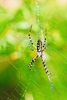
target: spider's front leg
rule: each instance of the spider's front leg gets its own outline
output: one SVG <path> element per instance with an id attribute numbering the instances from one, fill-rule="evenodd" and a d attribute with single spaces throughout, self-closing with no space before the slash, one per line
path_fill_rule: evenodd
<path id="1" fill-rule="evenodd" d="M 44 39 L 43 50 L 43 52 L 45 48 L 46 50 L 46 36 Z"/>
<path id="2" fill-rule="evenodd" d="M 31 45 L 32 44 L 35 49 L 36 47 L 33 42 L 30 34 L 32 29 L 32 25 L 31 25 L 28 35 Z M 33 51 L 34 51 L 34 50 L 33 49 Z"/>
<path id="3" fill-rule="evenodd" d="M 29 67 L 31 71 L 33 71 L 32 68 L 33 65 L 35 61 L 38 57 L 38 55 L 36 55 L 32 60 L 28 66 Z"/>
<path id="4" fill-rule="evenodd" d="M 32 25 L 31 25 L 28 35 L 29 39 L 31 44 L 33 45 L 33 43 L 32 39 L 30 35 L 32 29 Z"/>
<path id="5" fill-rule="evenodd" d="M 47 29 L 45 29 L 45 35 L 43 47 L 43 52 L 45 48 L 46 50 L 46 41 Z"/>

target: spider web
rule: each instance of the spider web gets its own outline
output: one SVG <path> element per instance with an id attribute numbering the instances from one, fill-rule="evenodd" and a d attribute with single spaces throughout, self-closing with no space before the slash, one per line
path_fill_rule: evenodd
<path id="1" fill-rule="evenodd" d="M 47 66 L 54 75 L 52 78 L 52 80 L 53 84 L 51 84 L 43 68 L 43 66 L 40 59 L 37 59 L 34 65 L 34 68 L 32 68 L 38 70 L 35 72 L 31 72 L 27 67 L 30 62 L 32 58 L 32 56 L 28 61 L 28 57 L 33 54 L 32 53 L 27 47 L 29 46 L 28 43 L 28 37 L 27 39 L 25 34 L 25 36 L 24 36 L 20 34 L 20 38 L 21 37 L 24 37 L 23 41 L 22 38 L 21 39 L 22 44 L 21 49 L 18 46 L 18 51 L 22 52 L 20 53 L 16 52 L 14 53 L 17 58 L 19 59 L 14 60 L 15 58 L 14 59 L 10 59 L 10 57 L 8 56 L 1 57 L 0 62 L 0 66 L 8 66 L 3 72 L 0 76 L 3 78 L 1 78 L 0 87 L 0 100 L 38 100 L 36 99 L 41 100 L 67 100 L 67 94 L 66 96 L 67 86 L 67 81 L 66 77 L 67 73 L 66 69 L 67 71 L 66 65 L 67 67 L 67 51 L 66 40 L 64 41 L 63 39 L 63 42 L 62 41 L 63 38 L 61 37 L 66 37 L 67 35 L 65 32 L 63 35 L 63 30 L 66 30 L 66 27 L 65 27 L 62 29 L 60 29 L 60 31 L 61 33 L 59 37 L 59 31 L 57 31 L 61 21 L 62 21 L 64 25 L 64 20 L 62 19 L 64 17 L 63 15 L 63 9 L 59 10 L 57 8 L 57 12 L 61 14 L 57 15 L 57 19 L 58 18 L 60 17 L 59 21 L 58 23 L 56 20 L 53 20 L 54 28 L 54 30 L 51 30 L 51 28 L 53 27 L 50 27 L 51 32 L 50 30 L 49 34 L 47 36 L 47 43 L 49 40 L 50 44 L 47 48 L 47 50 L 45 50 L 44 54 L 46 61 Z M 49 16 L 43 20 L 45 20 L 45 23 L 47 23 L 47 20 L 50 21 L 49 19 L 51 19 L 51 15 L 50 17 L 47 13 L 45 14 Z M 46 3 L 45 2 L 46 9 L 51 9 L 50 8 L 50 6 Z M 40 20 L 38 16 L 37 22 L 38 21 L 40 21 L 40 23 L 43 23 Z M 23 48 L 27 48 L 27 51 L 24 51 Z M 55 39 L 52 41 L 54 41 L 52 45 L 51 39 Z M 17 36 L 15 41 L 19 41 L 18 40 Z M 27 44 L 28 45 L 23 46 L 23 44 Z M 63 17 L 61 19 L 61 15 Z M 43 24 L 39 24 L 42 26 Z M 35 35 L 39 35 L 39 34 L 35 34 Z M 42 7 L 45 5 L 40 6 Z M 57 41 L 58 43 L 58 45 L 57 46 Z M 55 10 L 54 8 L 53 12 Z M 12 35 L 15 36 L 15 34 Z M 40 35 L 44 35 L 42 34 L 40 34 Z M 58 40 L 56 39 L 57 37 L 58 39 Z M 10 46 L 7 47 L 10 48 Z M 27 55 L 24 54 L 28 53 L 27 54 Z M 52 5 L 52 0 L 51 3 Z M 42 9 L 43 12 L 43 7 Z M 39 15 L 41 16 L 40 13 Z M 54 25 L 56 24 L 57 26 Z M 41 31 L 41 26 L 40 28 Z M 4 41 L 5 37 L 3 40 Z M 53 47 L 54 44 L 54 49 Z M 54 2 L 53 4 L 55 4 Z M 49 11 L 51 10 L 47 10 Z M 61 26 L 59 27 L 61 28 Z M 24 39 L 26 38 L 26 40 Z M 33 40 L 35 40 L 34 38 Z M 58 42 L 62 42 L 60 43 Z M 33 55 L 35 55 L 34 53 Z M 44 18 L 44 15 L 43 16 Z M 10 35 L 11 37 L 11 34 Z M 7 35 L 6 36 L 7 38 Z M 3 52 L 3 49 L 2 50 Z"/>

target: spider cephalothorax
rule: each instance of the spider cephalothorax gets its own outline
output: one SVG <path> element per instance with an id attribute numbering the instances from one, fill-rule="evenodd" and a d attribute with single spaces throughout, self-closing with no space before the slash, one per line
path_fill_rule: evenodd
<path id="1" fill-rule="evenodd" d="M 37 52 L 37 54 L 32 60 L 28 66 L 32 72 L 32 68 L 33 64 L 38 57 L 40 57 L 42 59 L 42 63 L 44 66 L 45 71 L 48 76 L 51 74 L 46 66 L 46 65 L 43 58 L 43 52 L 45 48 L 46 50 L 45 44 L 46 40 L 46 36 L 44 39 L 44 45 L 40 39 L 38 39 L 37 44 L 37 46 L 34 45 L 30 35 L 31 30 L 32 26 L 31 25 L 30 30 L 28 36 L 31 44 L 34 46 Z"/>

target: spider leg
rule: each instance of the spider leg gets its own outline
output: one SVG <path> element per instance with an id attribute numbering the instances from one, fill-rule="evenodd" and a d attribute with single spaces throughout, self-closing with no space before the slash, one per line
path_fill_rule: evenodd
<path id="1" fill-rule="evenodd" d="M 43 55 L 41 56 L 43 67 L 44 65 L 44 69 L 46 73 L 48 76 L 48 78 L 51 74 L 46 66 L 46 64 L 44 60 L 43 59 Z"/>
<path id="2" fill-rule="evenodd" d="M 45 46 L 46 42 L 46 41 L 47 29 L 45 29 L 45 35 L 43 47 L 43 52 L 45 48 L 46 50 L 46 44 Z"/>
<path id="3" fill-rule="evenodd" d="M 31 24 L 30 30 L 28 34 L 28 35 L 30 42 L 33 46 L 33 47 L 37 48 L 36 47 L 33 42 L 30 34 L 31 32 L 32 26 Z"/>
<path id="4" fill-rule="evenodd" d="M 46 50 L 46 44 L 45 46 L 46 42 L 46 36 L 44 39 L 43 50 L 43 52 L 45 48 Z"/>
<path id="5" fill-rule="evenodd" d="M 29 39 L 31 44 L 33 45 L 33 43 L 32 39 L 30 35 L 32 27 L 32 25 L 31 25 L 28 35 Z"/>
<path id="6" fill-rule="evenodd" d="M 38 57 L 38 55 L 36 55 L 32 60 L 28 66 L 29 67 L 31 71 L 33 71 L 32 68 L 33 64 Z"/>

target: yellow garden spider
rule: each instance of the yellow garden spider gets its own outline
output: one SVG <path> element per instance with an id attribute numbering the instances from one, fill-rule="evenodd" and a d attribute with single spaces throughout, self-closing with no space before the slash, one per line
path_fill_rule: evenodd
<path id="1" fill-rule="evenodd" d="M 45 48 L 46 50 L 45 42 L 46 44 L 46 36 L 44 39 L 44 45 L 40 39 L 38 39 L 37 44 L 37 46 L 34 45 L 30 35 L 32 27 L 32 26 L 31 24 L 30 30 L 28 36 L 31 44 L 36 48 L 37 54 L 32 60 L 28 66 L 29 67 L 31 71 L 33 71 L 32 68 L 33 64 L 38 57 L 40 57 L 42 59 L 42 63 L 44 67 L 45 71 L 48 76 L 52 75 L 51 74 L 46 66 L 46 65 L 43 58 L 43 52 Z"/>

